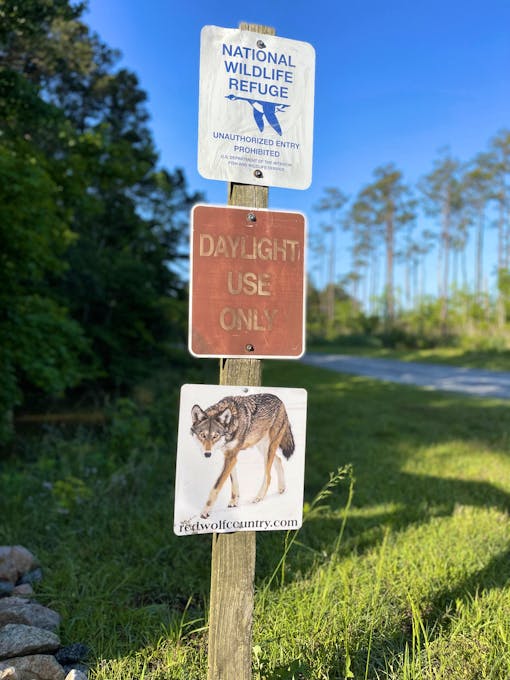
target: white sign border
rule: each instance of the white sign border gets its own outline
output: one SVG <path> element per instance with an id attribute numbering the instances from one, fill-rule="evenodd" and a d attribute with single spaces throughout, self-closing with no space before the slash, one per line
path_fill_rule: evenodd
<path id="1" fill-rule="evenodd" d="M 237 386 L 186 384 L 181 387 L 178 430 L 173 528 L 176 535 L 181 536 L 209 533 L 228 533 L 234 531 L 252 531 L 297 530 L 303 525 L 303 511 L 307 415 L 307 392 L 305 388 L 257 386 Z M 253 489 L 257 489 L 263 479 L 264 469 L 262 453 L 254 447 L 240 450 L 236 464 L 239 481 L 240 498 L 238 507 L 227 507 L 230 489 L 230 479 L 226 482 L 207 518 L 202 518 L 201 513 L 210 490 L 223 466 L 224 457 L 221 452 L 214 452 L 206 459 L 190 433 L 192 406 L 197 403 L 204 410 L 227 396 L 245 396 L 267 393 L 278 396 L 284 404 L 290 424 L 296 448 L 288 460 L 283 460 L 286 489 L 281 495 L 277 490 L 277 474 L 273 467 L 271 485 L 266 497 L 256 504 L 252 502 Z M 275 527 L 275 520 L 281 525 Z"/>
<path id="2" fill-rule="evenodd" d="M 300 360 L 306 352 L 306 319 L 307 307 L 306 303 L 307 293 L 307 249 L 308 225 L 306 216 L 303 212 L 294 210 L 259 208 L 250 208 L 246 207 L 198 203 L 191 209 L 190 228 L 189 288 L 188 341 L 188 351 L 196 358 L 215 358 L 285 360 Z M 246 354 L 197 353 L 192 350 L 192 323 L 193 301 L 193 278 L 192 273 L 194 252 L 193 241 L 194 210 L 200 207 L 230 209 L 248 212 L 274 212 L 300 215 L 304 219 L 303 254 L 303 264 L 302 333 L 301 342 L 302 350 L 299 355 L 275 355 L 244 353 Z"/>
<path id="3" fill-rule="evenodd" d="M 308 189 L 312 181 L 315 74 L 315 50 L 310 43 L 241 29 L 212 26 L 203 26 L 201 33 L 200 62 L 198 153 L 198 172 L 207 179 L 295 189 Z M 261 41 L 270 53 L 280 54 L 285 61 L 285 54 L 292 54 L 299 63 L 299 81 L 294 88 L 289 84 L 292 104 L 287 105 L 281 100 L 260 100 L 259 106 L 263 104 L 297 107 L 295 111 L 286 112 L 291 116 L 288 126 L 289 132 L 284 144 L 302 146 L 299 156 L 295 158 L 296 147 L 272 148 L 266 144 L 275 145 L 282 141 L 272 129 L 264 112 L 255 113 L 257 99 L 248 97 L 241 97 L 253 107 L 253 118 L 245 102 L 225 102 L 226 94 L 217 95 L 219 89 L 228 91 L 227 77 L 222 68 L 224 61 L 219 53 L 219 45 L 227 41 L 256 53 L 257 41 Z M 232 140 L 215 140 L 213 135 L 222 133 L 238 137 L 263 139 L 262 146 L 255 144 L 254 151 L 233 153 L 234 147 Z M 265 159 L 259 155 L 278 151 L 280 160 Z M 241 58 L 240 63 L 247 69 L 259 66 Z M 254 174 L 256 169 L 262 169 L 263 176 L 259 178 Z M 260 118 L 255 127 L 253 119 L 256 115 Z M 212 46 L 217 45 L 218 56 Z M 258 125 L 264 129 L 259 131 Z"/>

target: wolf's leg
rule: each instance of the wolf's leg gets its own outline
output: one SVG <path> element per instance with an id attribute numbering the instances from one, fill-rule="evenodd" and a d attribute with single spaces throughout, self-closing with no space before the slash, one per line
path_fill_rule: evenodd
<path id="1" fill-rule="evenodd" d="M 271 480 L 271 469 L 275 458 L 276 452 L 283 436 L 284 432 L 284 428 L 281 424 L 275 433 L 272 427 L 269 432 L 269 443 L 265 459 L 265 472 L 263 481 L 258 493 L 254 500 L 255 503 L 261 501 L 267 493 Z M 283 474 L 283 468 L 281 465 L 281 461 L 279 461 L 280 468 L 277 462 L 277 469 L 279 492 L 282 493 L 284 489 L 281 486 L 281 474 Z"/>
<path id="2" fill-rule="evenodd" d="M 239 488 L 236 468 L 235 465 L 230 474 L 231 486 L 231 498 L 229 504 L 228 502 L 228 507 L 237 507 L 239 498 Z"/>
<path id="3" fill-rule="evenodd" d="M 282 462 L 278 454 L 276 454 L 274 459 L 274 463 L 276 467 L 278 482 L 278 491 L 281 495 L 285 491 L 286 487 L 285 482 L 284 470 Z"/>
<path id="4" fill-rule="evenodd" d="M 208 517 L 211 509 L 214 504 L 223 485 L 232 472 L 236 463 L 237 459 L 238 450 L 236 450 L 225 454 L 224 466 L 222 471 L 216 482 L 210 492 L 205 506 L 202 511 L 201 516 L 204 519 Z"/>
<path id="5" fill-rule="evenodd" d="M 269 444 L 269 440 L 267 447 L 264 453 L 264 475 L 261 486 L 258 492 L 253 501 L 253 503 L 257 503 L 261 501 L 265 496 L 271 480 L 270 471 L 268 479 L 268 464 Z"/>

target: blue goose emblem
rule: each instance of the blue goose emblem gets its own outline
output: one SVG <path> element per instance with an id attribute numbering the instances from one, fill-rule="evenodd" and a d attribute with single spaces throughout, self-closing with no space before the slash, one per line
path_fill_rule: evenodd
<path id="1" fill-rule="evenodd" d="M 281 137 L 282 133 L 280 124 L 276 114 L 284 111 L 289 105 L 241 97 L 232 94 L 226 96 L 227 99 L 232 100 L 239 100 L 248 102 L 252 108 L 254 119 L 260 131 L 263 132 L 265 125 L 265 120 Z"/>

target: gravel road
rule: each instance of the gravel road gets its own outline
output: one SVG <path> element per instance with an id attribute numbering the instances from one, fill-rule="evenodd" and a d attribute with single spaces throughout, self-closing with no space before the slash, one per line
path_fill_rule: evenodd
<path id="1" fill-rule="evenodd" d="M 431 389 L 468 394 L 473 396 L 506 399 L 510 399 L 510 372 L 505 372 L 456 367 L 444 365 L 409 362 L 335 354 L 307 354 L 301 359 L 304 363 L 340 372 L 370 377 L 379 380 L 419 386 Z"/>

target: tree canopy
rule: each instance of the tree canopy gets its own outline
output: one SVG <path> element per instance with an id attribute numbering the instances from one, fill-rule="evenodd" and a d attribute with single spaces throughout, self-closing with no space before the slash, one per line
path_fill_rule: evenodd
<path id="1" fill-rule="evenodd" d="M 119 54 L 103 43 L 82 20 L 85 3 L 61 0 L 0 1 L 0 265 L 3 286 L 0 292 L 0 336 L 3 383 L 0 389 L 0 413 L 5 413 L 22 401 L 24 388 L 31 386 L 52 394 L 85 380 L 100 380 L 117 388 L 128 384 L 139 375 L 148 359 L 159 354 L 167 342 L 184 339 L 185 286 L 176 263 L 182 258 L 189 208 L 200 196 L 189 192 L 183 171 L 161 168 L 148 120 L 146 96 L 135 74 L 118 66 Z"/>
<path id="2" fill-rule="evenodd" d="M 401 171 L 392 162 L 374 169 L 372 180 L 348 200 L 338 188 L 328 187 L 315 209 L 322 215 L 311 233 L 311 253 L 313 282 L 309 287 L 315 318 L 308 326 L 312 336 L 334 338 L 347 331 L 364 332 L 374 326 L 372 319 L 378 318 L 385 331 L 407 323 L 411 315 L 418 321 L 416 336 L 422 335 L 425 321 L 429 320 L 434 340 L 450 341 L 460 328 L 486 335 L 489 327 L 501 334 L 500 344 L 504 344 L 508 318 L 508 305 L 510 246 L 510 131 L 502 128 L 489 142 L 486 149 L 465 162 L 456 159 L 447 147 L 440 149 L 431 169 L 413 185 L 407 183 Z M 491 228 L 497 230 L 492 269 L 488 267 L 486 236 Z M 335 271 L 335 261 L 340 251 L 348 248 L 351 258 L 342 257 L 344 271 Z M 343 319 L 339 304 L 346 292 L 349 299 L 348 324 Z M 349 239 L 337 239 L 334 232 L 340 228 L 350 232 Z M 429 293 L 433 280 L 437 281 L 437 300 Z M 326 226 L 321 220 L 326 209 L 331 216 Z M 472 253 L 471 277 L 468 277 L 468 255 Z M 488 276 L 493 277 L 495 285 L 489 286 Z"/>

